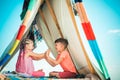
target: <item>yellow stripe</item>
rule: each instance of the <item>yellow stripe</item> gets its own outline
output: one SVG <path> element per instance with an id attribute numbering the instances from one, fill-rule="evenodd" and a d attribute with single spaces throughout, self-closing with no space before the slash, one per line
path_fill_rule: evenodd
<path id="1" fill-rule="evenodd" d="M 10 49 L 9 53 L 11 56 L 17 47 L 20 41 L 21 40 L 15 40 L 15 41 L 12 48 Z"/>

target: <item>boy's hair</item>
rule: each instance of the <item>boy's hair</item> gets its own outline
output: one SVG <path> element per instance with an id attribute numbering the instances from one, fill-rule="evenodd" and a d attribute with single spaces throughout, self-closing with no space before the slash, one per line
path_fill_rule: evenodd
<path id="1" fill-rule="evenodd" d="M 55 43 L 58 43 L 59 42 L 63 44 L 65 49 L 66 47 L 67 49 L 68 41 L 68 40 L 63 38 L 59 38 L 55 40 Z"/>
<path id="2" fill-rule="evenodd" d="M 24 49 L 25 45 L 30 43 L 31 40 L 32 42 L 34 41 L 28 38 L 24 38 L 21 42 L 20 45 L 20 49 Z M 33 45 L 34 47 L 34 42 Z"/>

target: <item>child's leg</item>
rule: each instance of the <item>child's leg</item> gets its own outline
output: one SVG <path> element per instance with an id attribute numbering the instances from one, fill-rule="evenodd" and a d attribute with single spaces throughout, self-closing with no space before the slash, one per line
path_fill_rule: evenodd
<path id="1" fill-rule="evenodd" d="M 60 79 L 61 78 L 75 78 L 76 77 L 76 73 L 67 71 L 63 72 L 59 72 Z"/>
<path id="2" fill-rule="evenodd" d="M 40 77 L 45 76 L 45 73 L 40 70 L 36 71 L 35 70 L 32 74 L 32 76 L 36 77 Z"/>
<path id="3" fill-rule="evenodd" d="M 2 74 L 0 74 L 0 80 L 7 80 L 6 76 Z"/>
<path id="4" fill-rule="evenodd" d="M 51 72 L 50 71 L 49 76 L 53 76 L 59 78 L 60 78 L 59 73 L 60 72 L 58 72 L 52 71 L 54 72 Z"/>

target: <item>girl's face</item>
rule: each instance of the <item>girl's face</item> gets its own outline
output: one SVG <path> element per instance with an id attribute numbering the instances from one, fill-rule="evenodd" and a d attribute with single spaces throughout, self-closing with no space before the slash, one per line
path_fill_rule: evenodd
<path id="1" fill-rule="evenodd" d="M 57 51 L 58 52 L 62 52 L 64 49 L 64 45 L 62 43 L 58 42 L 59 43 L 55 43 L 55 47 Z"/>
<path id="2" fill-rule="evenodd" d="M 34 49 L 34 46 L 33 41 L 26 41 L 25 49 L 32 50 Z"/>

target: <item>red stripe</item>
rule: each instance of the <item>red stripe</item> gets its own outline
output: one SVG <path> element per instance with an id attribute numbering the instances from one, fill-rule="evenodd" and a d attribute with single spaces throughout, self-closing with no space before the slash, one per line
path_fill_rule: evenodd
<path id="1" fill-rule="evenodd" d="M 95 40 L 96 39 L 91 25 L 89 21 L 88 23 L 86 23 L 90 34 L 91 38 L 87 40 Z"/>
<path id="2" fill-rule="evenodd" d="M 21 25 L 18 32 L 16 39 L 19 40 L 21 40 L 22 37 L 26 27 L 25 25 Z"/>
<path id="3" fill-rule="evenodd" d="M 88 40 L 95 40 L 95 37 L 91 26 L 90 22 L 86 23 L 82 23 L 83 28 L 85 33 Z"/>

